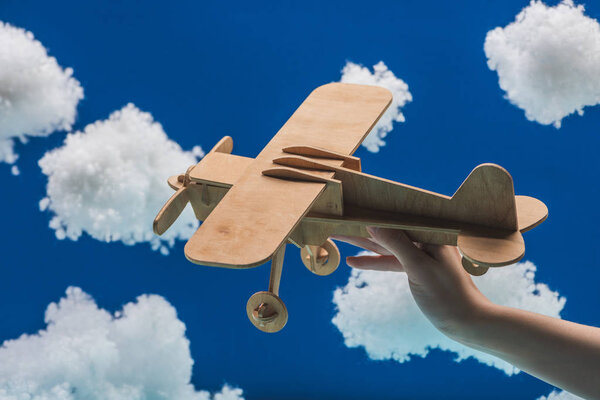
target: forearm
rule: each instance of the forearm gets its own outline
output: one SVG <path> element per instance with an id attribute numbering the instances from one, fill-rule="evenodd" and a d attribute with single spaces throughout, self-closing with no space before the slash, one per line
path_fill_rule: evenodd
<path id="1" fill-rule="evenodd" d="M 466 345 L 499 357 L 528 373 L 556 386 L 588 399 L 600 399 L 600 328 L 591 327 L 512 308 L 490 304 L 486 304 L 475 319 L 464 324 L 463 328 L 452 335 L 454 339 Z"/>

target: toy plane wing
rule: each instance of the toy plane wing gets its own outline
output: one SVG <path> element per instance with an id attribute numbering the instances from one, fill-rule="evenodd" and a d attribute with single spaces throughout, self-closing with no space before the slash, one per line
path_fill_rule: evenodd
<path id="1" fill-rule="evenodd" d="M 393 97 L 388 90 L 379 87 L 336 83 L 322 86 L 313 91 L 264 149 L 249 165 L 206 219 L 185 246 L 185 255 L 192 262 L 204 265 L 237 268 L 248 268 L 266 263 L 286 240 L 326 187 L 325 183 L 289 181 L 263 175 L 263 171 L 275 166 L 273 160 L 285 155 L 284 148 L 288 153 L 300 149 L 328 154 L 351 155 L 358 147 L 390 104 Z M 320 172 L 316 174 L 326 180 L 333 176 L 333 172 Z M 346 161 L 343 157 L 329 162 L 342 166 Z"/>

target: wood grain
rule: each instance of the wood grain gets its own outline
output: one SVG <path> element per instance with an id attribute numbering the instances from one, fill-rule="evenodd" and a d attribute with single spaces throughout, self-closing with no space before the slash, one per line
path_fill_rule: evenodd
<path id="1" fill-rule="evenodd" d="M 315 89 L 246 170 L 208 217 L 185 246 L 186 258 L 197 264 L 237 268 L 249 268 L 265 263 L 285 241 L 325 188 L 325 184 L 318 183 L 294 182 L 263 176 L 262 171 L 273 166 L 272 159 L 283 155 L 283 148 L 301 143 L 305 145 L 323 148 L 334 152 L 351 155 L 372 128 L 391 102 L 391 92 L 379 87 L 336 83 L 325 85 Z"/>

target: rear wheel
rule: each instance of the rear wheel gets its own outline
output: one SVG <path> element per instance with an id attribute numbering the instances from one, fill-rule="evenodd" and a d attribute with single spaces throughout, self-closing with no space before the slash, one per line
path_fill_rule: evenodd
<path id="1" fill-rule="evenodd" d="M 489 267 L 480 265 L 473 263 L 464 257 L 462 257 L 462 265 L 463 267 L 470 275 L 475 276 L 479 276 L 483 275 L 488 271 Z"/>

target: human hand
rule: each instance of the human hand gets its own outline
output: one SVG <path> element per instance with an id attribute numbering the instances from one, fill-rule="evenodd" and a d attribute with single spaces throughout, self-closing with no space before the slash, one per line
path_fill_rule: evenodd
<path id="1" fill-rule="evenodd" d="M 600 328 L 587 326 L 518 309 L 494 305 L 477 289 L 468 273 L 463 269 L 460 255 L 456 247 L 448 246 L 414 244 L 403 231 L 379 228 L 369 230 L 371 238 L 337 236 L 333 238 L 376 252 L 380 255 L 347 257 L 347 262 L 352 268 L 406 272 L 411 292 L 419 308 L 437 329 L 456 341 L 500 358 L 538 378 L 585 398 L 600 399 L 600 382 L 597 378 L 600 374 Z"/>
<path id="2" fill-rule="evenodd" d="M 347 257 L 346 261 L 349 266 L 360 269 L 406 272 L 411 292 L 418 306 L 435 327 L 448 336 L 460 341 L 474 321 L 484 315 L 491 303 L 477 288 L 469 275 L 462 266 L 461 257 L 456 247 L 452 246 L 421 244 L 414 244 L 403 231 L 383 228 L 368 228 L 371 238 L 336 236 L 334 238 L 374 252 L 379 255 Z"/>

